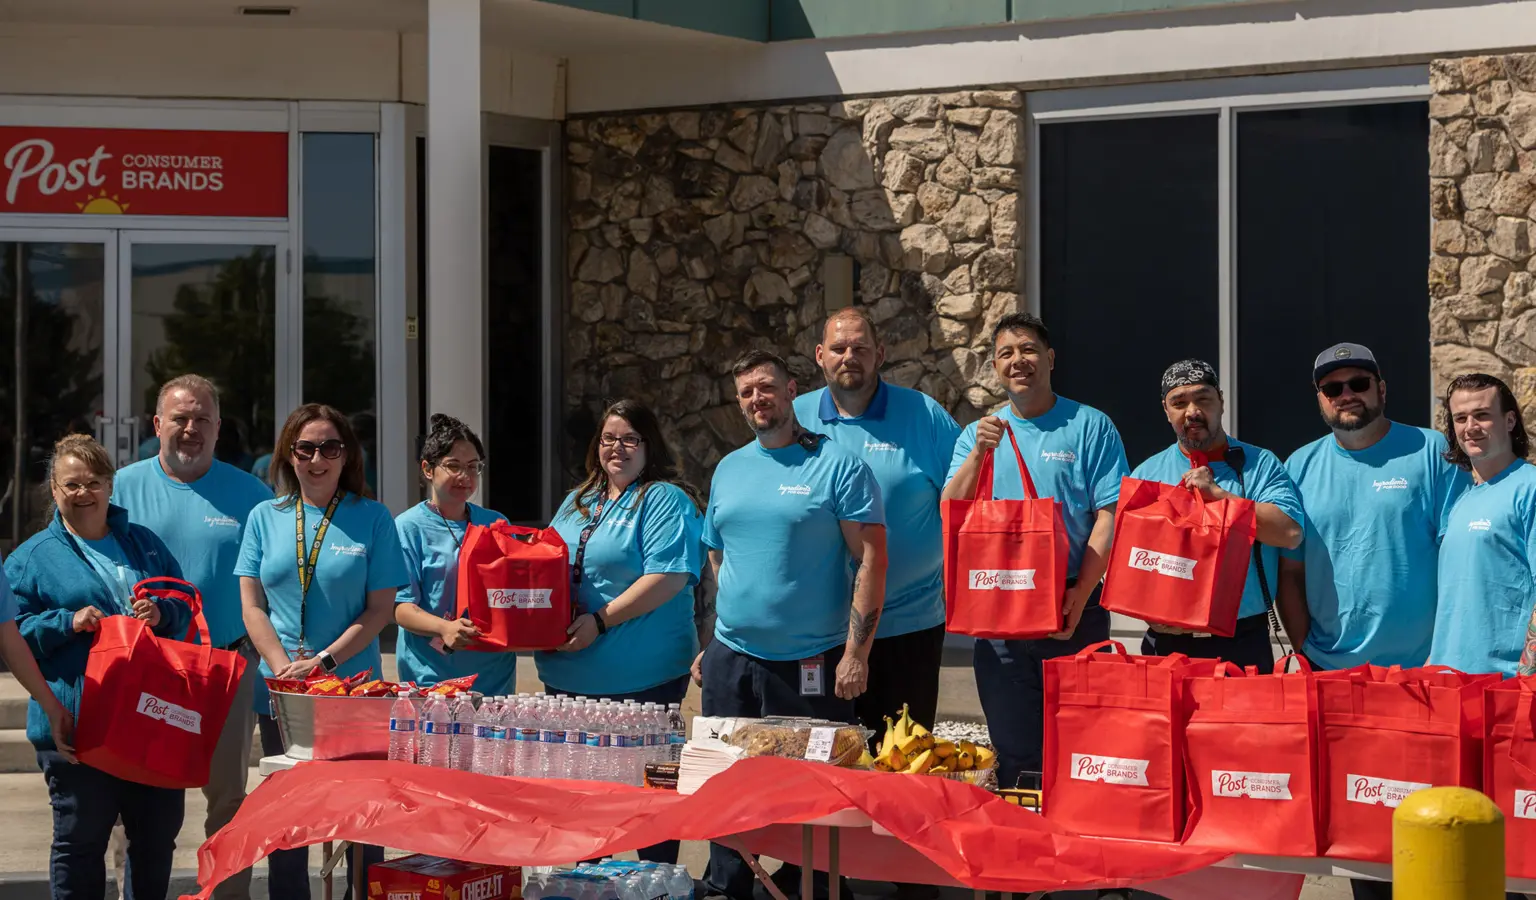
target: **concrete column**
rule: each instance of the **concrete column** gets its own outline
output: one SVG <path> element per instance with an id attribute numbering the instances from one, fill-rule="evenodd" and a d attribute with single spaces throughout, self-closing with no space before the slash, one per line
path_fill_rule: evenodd
<path id="1" fill-rule="evenodd" d="M 441 412 L 456 416 L 486 439 L 486 347 L 484 295 L 484 186 L 482 162 L 481 71 L 481 0 L 428 0 L 427 180 L 427 280 L 426 313 L 428 413 Z"/>

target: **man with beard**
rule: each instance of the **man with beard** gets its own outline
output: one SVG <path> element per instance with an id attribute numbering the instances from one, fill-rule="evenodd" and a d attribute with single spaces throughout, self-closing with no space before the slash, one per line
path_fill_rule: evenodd
<path id="1" fill-rule="evenodd" d="M 202 789 L 207 800 L 206 835 L 210 838 L 234 816 L 244 799 L 255 718 L 253 695 L 260 670 L 243 623 L 239 579 L 233 574 L 247 518 L 254 507 L 273 498 L 270 490 L 257 477 L 214 458 L 220 427 L 218 397 L 213 384 L 199 375 L 182 375 L 161 386 L 153 423 L 159 443 L 158 455 L 122 468 L 115 479 L 112 502 L 126 509 L 132 521 L 154 531 L 172 551 L 187 580 L 199 588 L 213 646 L 244 654 L 248 664 L 212 757 L 209 783 Z M 250 870 L 245 870 L 214 888 L 217 900 L 249 897 Z"/>
<path id="2" fill-rule="evenodd" d="M 1217 658 L 1269 672 L 1274 660 L 1269 628 L 1280 548 L 1294 548 L 1301 542 L 1303 511 L 1295 484 L 1273 453 L 1227 436 L 1223 427 L 1224 402 L 1215 368 L 1201 360 L 1189 359 L 1174 364 L 1165 371 L 1161 384 L 1164 412 L 1177 438 L 1173 445 L 1142 463 L 1132 474 L 1132 478 L 1181 485 L 1197 490 L 1208 500 L 1248 498 L 1256 503 L 1257 538 L 1241 600 L 1236 628 L 1231 638 L 1191 632 L 1174 627 L 1150 623 L 1142 645 L 1143 654 L 1166 656 L 1176 652 L 1198 658 Z"/>
<path id="3" fill-rule="evenodd" d="M 1328 348 L 1315 359 L 1313 378 L 1319 410 L 1331 433 L 1297 450 L 1285 465 L 1301 493 L 1306 522 L 1303 544 L 1282 556 L 1277 604 L 1291 642 L 1318 668 L 1341 669 L 1363 664 L 1417 666 L 1428 658 L 1437 604 L 1437 558 L 1451 508 L 1470 483 L 1467 474 L 1446 461 L 1447 440 L 1436 431 L 1395 423 L 1384 415 L 1386 388 L 1373 353 L 1362 345 L 1345 343 Z"/>
<path id="4" fill-rule="evenodd" d="M 761 350 L 746 353 L 732 368 L 739 406 L 756 439 L 720 460 L 713 477 L 702 536 L 717 583 L 715 638 L 694 662 L 695 676 L 702 686 L 702 714 L 729 717 L 804 716 L 851 723 L 857 721 L 854 700 L 866 690 L 870 652 L 881 615 L 886 575 L 884 512 L 879 488 L 868 466 L 825 437 L 802 429 L 794 415 L 795 383 L 781 357 Z M 738 900 L 752 899 L 753 875 L 743 859 L 731 849 L 712 844 L 707 882 L 710 892 Z M 825 875 L 818 878 L 818 896 L 828 889 Z"/>
<path id="5" fill-rule="evenodd" d="M 968 499 L 974 495 L 986 451 L 996 449 L 1011 430 L 1040 497 L 1059 500 L 1069 540 L 1068 583 L 1062 602 L 1066 630 L 1041 640 L 976 640 L 973 663 L 978 692 L 997 753 L 999 786 L 1010 788 L 1022 783 L 1023 775 L 1040 773 L 1044 722 L 1042 664 L 1045 659 L 1068 655 L 1109 637 L 1109 613 L 1099 605 L 1099 591 L 1112 540 L 1115 508 L 1127 466 L 1122 440 L 1110 419 L 1096 409 L 1054 394 L 1050 380 L 1055 358 L 1046 325 L 1033 315 L 1018 313 L 1003 317 L 994 328 L 994 369 L 1010 402 L 999 411 L 965 427 L 956 443 L 943 499 Z M 1024 499 L 1023 485 L 1017 458 L 1007 444 L 993 456 L 993 496 L 998 499 Z"/>
<path id="6" fill-rule="evenodd" d="M 913 718 L 931 728 L 936 716 L 944 636 L 943 559 L 939 499 L 959 426 L 944 408 L 922 392 L 885 383 L 878 374 L 886 356 L 868 312 L 848 306 L 829 317 L 815 354 L 828 386 L 795 398 L 795 414 L 803 429 L 825 432 L 834 443 L 865 462 L 873 472 L 885 508 L 889 561 L 885 599 L 869 662 L 868 690 L 855 700 L 859 719 L 878 736 L 883 730 L 883 719 L 908 704 Z"/>

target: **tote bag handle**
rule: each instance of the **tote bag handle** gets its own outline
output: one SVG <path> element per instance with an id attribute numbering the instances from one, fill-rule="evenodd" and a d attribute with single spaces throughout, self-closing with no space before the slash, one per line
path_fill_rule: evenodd
<path id="1" fill-rule="evenodd" d="M 981 461 L 981 470 L 971 500 L 989 500 L 996 499 L 993 492 L 994 475 L 993 468 L 994 449 L 989 449 L 984 454 Z M 1039 500 L 1038 492 L 1023 457 L 1012 428 L 1005 423 L 1004 427 L 1012 447 L 1020 473 L 1026 500 Z"/>

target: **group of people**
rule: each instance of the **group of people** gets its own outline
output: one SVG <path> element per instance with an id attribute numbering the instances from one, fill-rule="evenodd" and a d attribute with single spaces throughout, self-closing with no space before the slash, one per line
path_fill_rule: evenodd
<path id="1" fill-rule="evenodd" d="M 1063 632 L 1037 640 L 977 640 L 974 672 L 1005 787 L 1040 769 L 1043 722 L 1042 662 L 1108 638 L 1110 618 L 1099 602 L 1123 476 L 1185 485 L 1212 500 L 1244 496 L 1257 504 L 1257 545 L 1232 638 L 1149 625 L 1141 649 L 1271 666 L 1271 622 L 1317 667 L 1441 663 L 1468 671 L 1535 672 L 1536 484 L 1521 413 L 1508 386 L 1487 374 L 1458 377 L 1445 394 L 1446 435 L 1387 420 L 1383 374 L 1368 348 L 1342 343 L 1315 358 L 1310 376 L 1328 433 L 1282 462 L 1272 453 L 1226 435 L 1218 373 L 1199 359 L 1173 363 L 1161 378 L 1161 402 L 1176 441 L 1132 471 L 1114 424 L 1102 412 L 1053 392 L 1051 334 L 1037 317 L 1014 313 L 995 325 L 992 362 L 1008 405 L 963 428 L 931 397 L 881 380 L 885 351 L 867 311 L 849 306 L 830 315 L 815 354 L 827 386 L 802 395 L 784 360 L 766 351 L 749 351 L 732 367 L 737 403 L 755 438 L 718 463 L 705 505 L 685 481 L 653 411 L 631 399 L 605 409 L 585 454 L 585 474 L 551 521 L 569 547 L 576 616 L 564 647 L 535 655 L 539 678 L 555 694 L 675 704 L 697 680 L 705 716 L 805 715 L 877 726 L 905 703 L 919 722 L 934 724 L 945 635 L 941 500 L 974 496 L 990 451 L 1016 441 L 1037 493 L 1060 502 L 1070 545 Z M 56 898 L 101 898 L 109 834 L 119 820 L 128 837 L 127 878 L 138 898 L 165 895 L 184 793 L 126 782 L 74 761 L 70 737 L 92 633 L 105 615 L 134 615 L 168 638 L 185 634 L 191 612 L 180 601 L 136 597 L 134 584 L 154 575 L 184 578 L 199 588 L 214 645 L 243 654 L 250 664 L 212 761 L 206 832 L 213 835 L 243 802 L 254 718 L 265 754 L 283 751 L 262 678 L 381 671 L 380 631 L 398 623 L 398 677 L 422 684 L 474 673 L 486 695 L 514 691 L 516 655 L 470 650 L 478 632 L 455 598 L 459 550 L 468 528 L 504 518 L 470 502 L 488 465 L 482 441 L 458 419 L 435 414 L 417 455 L 429 498 L 396 517 L 369 495 L 358 438 L 345 415 L 311 403 L 287 417 L 272 461 L 271 486 L 213 456 L 220 426 L 217 391 L 205 378 L 186 374 L 162 386 L 154 421 L 160 452 L 119 472 L 91 437 L 71 434 L 57 443 L 48 471 L 56 509 L 51 524 L 9 555 L 0 600 L 0 653 L 32 696 L 27 726 L 55 808 L 52 883 Z M 754 875 L 734 851 L 713 846 L 706 887 L 733 900 L 750 900 Z M 269 889 L 274 900 L 308 897 L 307 852 L 273 853 Z M 991 454 L 993 497 L 1022 500 L 1025 483 L 1013 452 Z M 248 897 L 249 872 L 218 886 L 217 898 Z M 645 849 L 647 859 L 676 860 L 674 843 Z M 718 590 L 696 592 L 706 561 Z"/>

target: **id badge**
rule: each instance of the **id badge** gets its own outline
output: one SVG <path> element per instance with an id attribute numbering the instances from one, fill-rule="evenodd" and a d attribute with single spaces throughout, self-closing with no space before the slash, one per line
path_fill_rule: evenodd
<path id="1" fill-rule="evenodd" d="M 824 695 L 824 671 L 825 663 L 823 655 L 800 661 L 800 696 L 820 697 Z"/>

